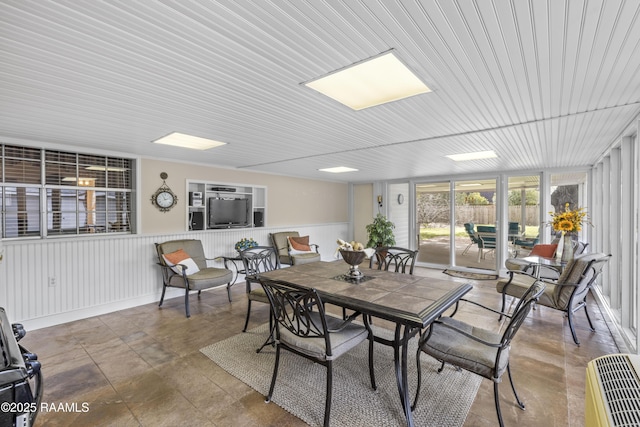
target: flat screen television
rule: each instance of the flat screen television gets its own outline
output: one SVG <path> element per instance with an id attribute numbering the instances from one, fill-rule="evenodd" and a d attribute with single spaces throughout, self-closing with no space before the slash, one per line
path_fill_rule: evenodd
<path id="1" fill-rule="evenodd" d="M 238 198 L 218 198 L 212 197 L 208 199 L 208 228 L 250 227 L 250 221 L 249 200 Z"/>

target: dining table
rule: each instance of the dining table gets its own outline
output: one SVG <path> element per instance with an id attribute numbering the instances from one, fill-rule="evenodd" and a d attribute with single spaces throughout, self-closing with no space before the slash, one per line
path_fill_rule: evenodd
<path id="1" fill-rule="evenodd" d="M 408 426 L 414 426 L 408 382 L 408 341 L 441 316 L 473 288 L 471 284 L 444 275 L 440 278 L 426 277 L 375 269 L 360 265 L 362 275 L 358 278 L 354 278 L 349 275 L 349 265 L 341 261 L 321 261 L 313 263 L 298 265 L 262 273 L 261 277 L 277 280 L 315 289 L 324 303 L 331 304 L 376 318 L 384 319 L 395 325 L 394 337 L 390 339 L 374 336 L 375 342 L 393 347 L 394 353 L 394 366 L 400 400 Z"/>

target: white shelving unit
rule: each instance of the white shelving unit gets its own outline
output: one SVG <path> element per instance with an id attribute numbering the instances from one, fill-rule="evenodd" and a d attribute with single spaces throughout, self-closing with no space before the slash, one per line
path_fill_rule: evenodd
<path id="1" fill-rule="evenodd" d="M 242 228 L 264 227 L 266 223 L 266 187 L 240 184 L 187 180 L 188 203 L 187 208 L 187 230 L 198 230 Z"/>

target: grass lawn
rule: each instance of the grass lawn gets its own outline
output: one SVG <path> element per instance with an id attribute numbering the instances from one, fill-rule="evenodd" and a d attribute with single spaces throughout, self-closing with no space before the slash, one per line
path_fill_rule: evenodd
<path id="1" fill-rule="evenodd" d="M 420 227 L 420 234 L 421 240 L 425 240 L 438 237 L 449 237 L 449 227 Z M 525 236 L 530 237 L 535 237 L 538 233 L 538 226 L 526 226 Z M 465 229 L 462 225 L 461 227 L 455 227 L 455 235 L 458 237 L 464 237 L 468 236 Z"/>

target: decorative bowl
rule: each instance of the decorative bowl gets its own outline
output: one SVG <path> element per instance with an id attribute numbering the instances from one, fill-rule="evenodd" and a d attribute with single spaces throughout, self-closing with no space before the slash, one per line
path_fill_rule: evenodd
<path id="1" fill-rule="evenodd" d="M 341 250 L 339 251 L 343 258 L 346 263 L 350 265 L 349 273 L 348 271 L 347 275 L 351 278 L 360 278 L 364 275 L 359 269 L 359 264 L 363 262 L 366 257 L 366 253 L 363 251 L 357 251 Z"/>

